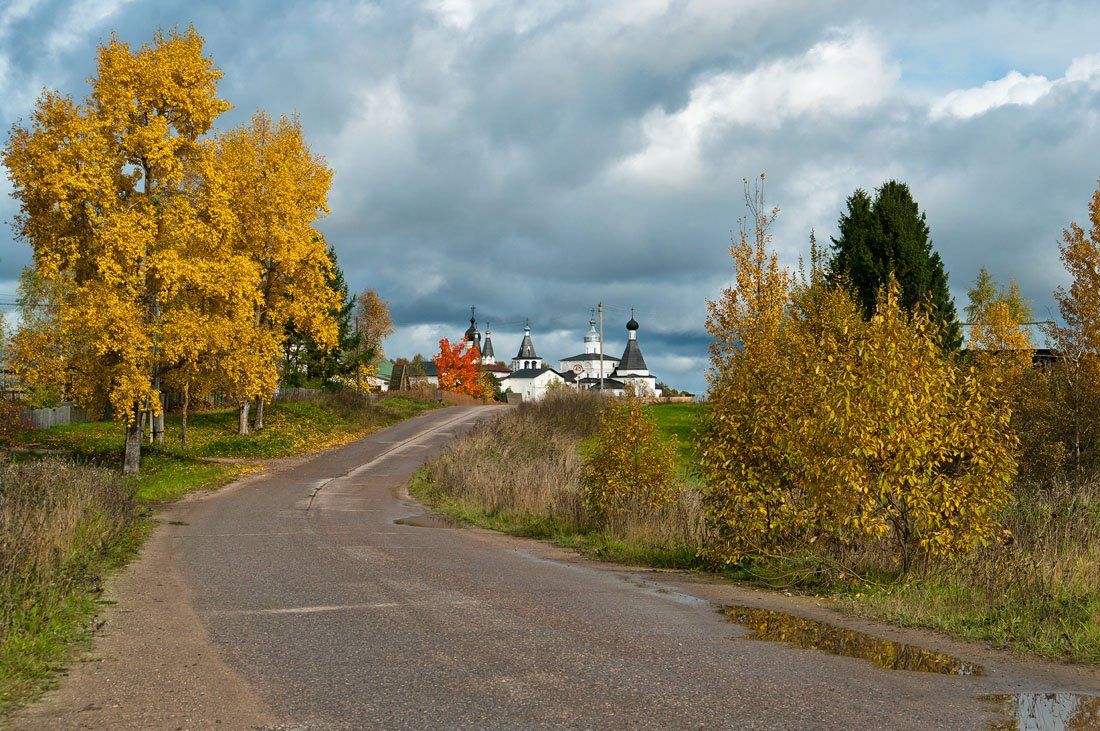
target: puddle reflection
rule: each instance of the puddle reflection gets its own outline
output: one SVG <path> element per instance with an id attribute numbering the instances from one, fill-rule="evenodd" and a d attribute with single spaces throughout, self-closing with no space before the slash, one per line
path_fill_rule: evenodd
<path id="1" fill-rule="evenodd" d="M 985 674 L 981 666 L 949 655 L 851 630 L 822 622 L 777 611 L 745 606 L 730 606 L 724 610 L 730 620 L 748 627 L 752 632 L 751 639 L 785 642 L 801 649 L 814 649 L 834 654 L 868 660 L 885 669 L 906 670 L 956 675 L 974 676 Z"/>
<path id="2" fill-rule="evenodd" d="M 989 728 L 1000 731 L 1094 731 L 1100 728 L 1100 696 L 1059 692 L 1055 693 L 1026 693 L 1011 695 L 996 695 L 982 696 L 983 700 L 995 704 L 997 709 L 1004 718 L 991 724 Z"/>

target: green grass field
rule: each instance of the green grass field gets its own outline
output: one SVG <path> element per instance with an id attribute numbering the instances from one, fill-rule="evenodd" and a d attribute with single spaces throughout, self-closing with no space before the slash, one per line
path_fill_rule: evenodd
<path id="1" fill-rule="evenodd" d="M 701 425 L 701 417 L 706 405 L 695 403 L 671 403 L 649 405 L 646 410 L 655 420 L 661 432 L 667 436 L 675 437 L 678 441 L 682 466 L 689 471 L 693 471 L 696 460 L 694 446 L 697 432 Z"/>
<path id="2" fill-rule="evenodd" d="M 137 497 L 142 501 L 155 502 L 172 500 L 192 490 L 216 487 L 259 467 L 263 459 L 300 455 L 347 442 L 436 406 L 435 403 L 393 396 L 371 405 L 362 413 L 329 402 L 299 401 L 276 403 L 269 406 L 265 415 L 265 428 L 248 435 L 237 435 L 237 412 L 233 410 L 192 413 L 188 419 L 188 451 L 180 447 L 180 416 L 167 415 L 164 445 L 143 445 L 141 473 L 137 478 Z M 112 468 L 120 467 L 124 440 L 124 426 L 117 422 L 94 422 L 61 426 L 27 434 L 27 449 L 63 452 L 81 461 Z"/>

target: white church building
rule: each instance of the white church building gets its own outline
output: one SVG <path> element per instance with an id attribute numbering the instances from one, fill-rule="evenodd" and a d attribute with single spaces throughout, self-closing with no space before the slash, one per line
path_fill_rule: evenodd
<path id="1" fill-rule="evenodd" d="M 476 311 L 472 310 L 470 325 L 464 338 L 481 352 L 482 367 L 497 377 L 503 390 L 521 395 L 524 401 L 540 400 L 555 385 L 584 390 L 602 390 L 612 395 L 621 396 L 629 389 L 634 395 L 660 397 L 662 392 L 657 388 L 657 377 L 650 372 L 642 354 L 636 335 L 640 327 L 633 314 L 626 325 L 628 340 L 621 359 L 601 352 L 601 343 L 594 316 L 589 321 L 589 329 L 583 340 L 584 352 L 558 360 L 558 369 L 551 368 L 537 353 L 533 341 L 529 322 L 525 325 L 523 338 L 509 368 L 495 365 L 490 329 L 487 325 L 484 343 L 476 323 Z"/>

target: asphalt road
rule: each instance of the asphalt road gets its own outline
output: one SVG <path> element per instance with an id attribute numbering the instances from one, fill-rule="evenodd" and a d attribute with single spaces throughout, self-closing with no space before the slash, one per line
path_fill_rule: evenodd
<path id="1" fill-rule="evenodd" d="M 166 618 L 114 635 L 110 662 L 76 670 L 55 697 L 23 719 L 26 728 L 120 726 L 182 728 L 257 726 L 312 729 L 407 728 L 983 728 L 993 717 L 986 693 L 1100 688 L 1096 672 L 1054 664 L 1039 664 L 939 636 L 841 618 L 811 601 L 757 592 L 680 574 L 634 570 L 590 562 L 549 546 L 469 528 L 424 527 L 394 523 L 426 512 L 403 491 L 417 467 L 494 409 L 461 407 L 431 412 L 306 463 L 172 508 L 159 532 L 150 557 L 134 568 L 137 578 L 117 596 L 119 611 L 127 611 L 128 596 L 155 581 L 167 598 L 146 598 L 151 611 L 177 600 L 198 620 Z M 716 611 L 731 601 L 780 608 L 944 650 L 986 666 L 984 678 L 880 669 L 869 662 L 744 638 L 747 631 Z M 191 622 L 197 629 L 142 679 L 143 692 L 130 697 L 134 663 L 153 663 L 177 628 L 185 635 Z M 189 707 L 175 715 L 150 710 L 159 702 Z M 199 656 L 193 672 L 178 665 Z"/>

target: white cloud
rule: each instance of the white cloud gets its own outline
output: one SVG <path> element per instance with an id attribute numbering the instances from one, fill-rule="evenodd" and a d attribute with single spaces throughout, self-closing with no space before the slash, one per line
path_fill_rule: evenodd
<path id="1" fill-rule="evenodd" d="M 0 14 L 0 37 L 7 36 L 15 24 L 24 19 L 29 17 L 36 7 L 40 5 L 43 0 L 13 0 L 4 9 Z"/>
<path id="2" fill-rule="evenodd" d="M 1068 68 L 1064 78 L 1066 82 L 1094 82 L 1100 79 L 1100 53 L 1075 58 Z"/>
<path id="3" fill-rule="evenodd" d="M 694 357 L 678 355 L 646 355 L 647 361 L 655 373 L 670 373 L 683 374 L 699 372 L 705 370 L 709 361 L 703 357 Z"/>
<path id="4" fill-rule="evenodd" d="M 465 31 L 471 27 L 480 12 L 475 0 L 432 0 L 424 5 L 428 11 L 443 25 L 454 30 Z"/>
<path id="5" fill-rule="evenodd" d="M 708 138 L 736 124 L 772 129 L 788 118 L 803 116 L 849 116 L 877 106 L 892 90 L 900 75 L 899 65 L 888 60 L 881 48 L 863 32 L 854 32 L 835 39 L 819 43 L 800 56 L 771 62 L 746 73 L 724 72 L 704 78 L 692 88 L 687 106 L 670 114 L 659 107 L 648 112 L 640 123 L 646 147 L 622 162 L 615 171 L 631 178 L 684 184 L 695 178 L 701 167 L 700 153 Z"/>
<path id="6" fill-rule="evenodd" d="M 931 117 L 937 119 L 946 117 L 969 118 L 1004 105 L 1031 105 L 1048 93 L 1055 83 L 1040 75 L 1025 75 L 1013 70 L 1000 79 L 987 82 L 979 87 L 951 91 L 932 105 Z"/>
<path id="7" fill-rule="evenodd" d="M 67 10 L 65 22 L 50 33 L 46 40 L 46 47 L 55 55 L 71 50 L 77 45 L 88 38 L 88 33 L 112 18 L 123 8 L 135 0 L 78 0 Z"/>
<path id="8" fill-rule="evenodd" d="M 1000 79 L 989 81 L 978 87 L 954 90 L 933 103 L 930 112 L 931 119 L 955 118 L 966 119 L 1006 105 L 1029 106 L 1034 104 L 1060 85 L 1100 80 L 1100 54 L 1092 54 L 1073 59 L 1063 78 L 1051 80 L 1041 75 L 1024 75 L 1014 69 Z"/>

